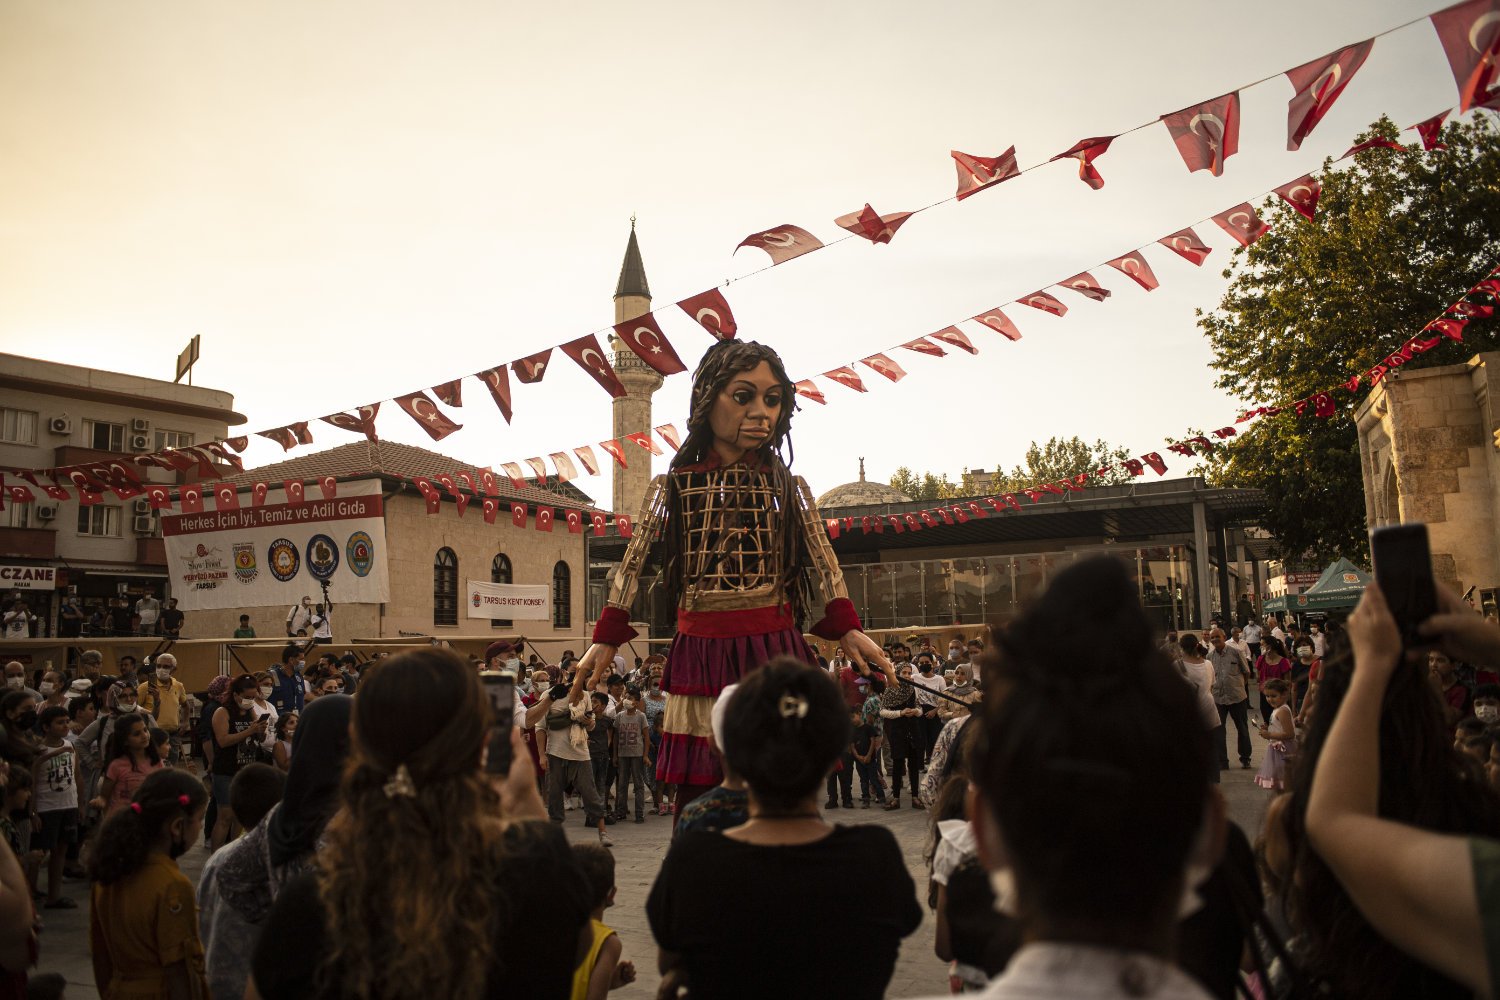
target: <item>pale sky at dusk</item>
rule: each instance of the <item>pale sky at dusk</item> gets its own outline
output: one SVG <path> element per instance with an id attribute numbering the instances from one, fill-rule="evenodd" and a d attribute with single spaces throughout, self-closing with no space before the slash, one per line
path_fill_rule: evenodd
<path id="1" fill-rule="evenodd" d="M 171 379 L 175 356 L 194 333 L 203 335 L 195 383 L 232 391 L 251 431 L 383 399 L 515 359 L 605 326 L 633 212 L 657 307 L 767 264 L 761 250 L 731 251 L 749 233 L 791 222 L 829 242 L 845 234 L 831 220 L 870 202 L 881 213 L 917 208 L 954 192 L 952 149 L 994 156 L 1013 144 L 1024 168 L 1086 137 L 1116 133 L 1437 10 L 1442 0 L 1002 4 L 998 3 L 522 4 L 435 2 L 8 0 L 0 15 L 0 351 Z M 1063 279 L 1315 169 L 1383 111 L 1405 127 L 1457 103 L 1455 86 L 1432 27 L 1424 22 L 1378 40 L 1369 61 L 1298 153 L 1284 150 L 1289 85 L 1283 76 L 1243 92 L 1240 149 L 1220 178 L 1188 172 L 1162 124 L 1123 137 L 1096 163 L 1107 185 L 1095 193 L 1077 179 L 1076 161 L 1061 162 L 910 220 L 888 247 L 853 240 L 725 288 L 743 337 L 775 345 L 795 379 L 846 364 Z M 1078 434 L 1148 451 L 1188 429 L 1231 422 L 1237 405 L 1216 389 L 1193 311 L 1218 303 L 1232 240 L 1210 222 L 1197 230 L 1215 250 L 1201 270 L 1159 247 L 1145 251 L 1162 285 L 1149 295 L 1109 267 L 1092 271 L 1115 295 L 1103 304 L 1055 290 L 1071 309 L 1061 320 L 1019 305 L 1006 310 L 1026 336 L 1018 344 L 967 326 L 979 355 L 894 353 L 910 375 L 895 386 L 865 369 L 866 396 L 819 379 L 831 405 L 806 404 L 793 423 L 796 470 L 819 492 L 856 476 L 858 455 L 880 480 L 900 465 L 945 472 L 1018 463 L 1031 439 Z M 392 403 L 381 410 L 379 433 L 487 466 L 594 443 L 610 433 L 609 397 L 557 353 L 542 385 L 513 385 L 516 417 L 508 429 L 478 381 L 465 382 L 464 430 L 435 445 Z M 691 369 L 710 338 L 676 308 L 658 318 Z M 683 425 L 690 374 L 656 394 L 655 422 Z M 316 449 L 357 438 L 318 422 Z M 257 438 L 246 464 L 278 460 L 280 448 Z M 578 485 L 607 506 L 608 480 L 585 477 Z"/>

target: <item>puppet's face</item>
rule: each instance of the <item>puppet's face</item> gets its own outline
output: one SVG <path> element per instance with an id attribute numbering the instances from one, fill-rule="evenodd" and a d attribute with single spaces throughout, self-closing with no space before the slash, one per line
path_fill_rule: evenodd
<path id="1" fill-rule="evenodd" d="M 770 440 L 787 402 L 785 386 L 778 380 L 769 363 L 762 362 L 750 371 L 734 373 L 714 400 L 710 414 L 710 424 L 715 440 L 715 447 L 724 461 L 737 461 L 744 453 L 761 447 Z"/>

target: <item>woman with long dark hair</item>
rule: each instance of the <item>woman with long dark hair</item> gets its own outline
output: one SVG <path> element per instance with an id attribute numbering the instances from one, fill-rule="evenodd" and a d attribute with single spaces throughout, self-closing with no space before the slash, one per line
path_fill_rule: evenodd
<path id="1" fill-rule="evenodd" d="M 908 774 L 912 807 L 921 809 L 919 775 L 923 762 L 923 750 L 920 732 L 920 720 L 921 710 L 916 701 L 914 686 L 911 682 L 912 667 L 910 662 L 901 662 L 897 668 L 898 682 L 888 686 L 880 697 L 880 715 L 887 745 L 891 752 L 892 788 L 890 797 L 884 808 L 889 811 L 899 809 L 904 768 Z"/>
<path id="2" fill-rule="evenodd" d="M 257 681 L 254 675 L 242 674 L 230 683 L 230 697 L 226 703 L 214 709 L 211 721 L 214 752 L 211 768 L 213 779 L 213 796 L 218 808 L 215 822 L 210 839 L 210 848 L 215 850 L 227 843 L 238 827 L 230 803 L 230 784 L 243 765 L 257 762 L 259 746 L 269 729 L 269 716 L 256 714 Z"/>

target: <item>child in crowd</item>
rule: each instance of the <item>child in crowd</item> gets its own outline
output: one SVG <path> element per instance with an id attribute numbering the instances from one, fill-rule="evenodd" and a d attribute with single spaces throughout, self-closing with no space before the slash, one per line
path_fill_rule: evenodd
<path id="1" fill-rule="evenodd" d="M 166 731 L 156 727 L 150 727 L 148 731 L 150 736 L 150 740 L 164 766 L 170 767 L 170 736 Z"/>
<path id="2" fill-rule="evenodd" d="M 150 738 L 149 728 L 144 718 L 134 712 L 118 717 L 111 737 L 109 750 L 105 758 L 104 775 L 98 794 L 90 803 L 92 807 L 102 810 L 107 819 L 131 803 L 135 793 L 152 773 L 162 768 L 161 758 Z"/>
<path id="3" fill-rule="evenodd" d="M 1492 684 L 1479 684 L 1474 690 L 1472 702 L 1472 709 L 1474 717 L 1486 725 L 1492 725 L 1500 721 L 1500 685 Z"/>
<path id="4" fill-rule="evenodd" d="M 845 745 L 835 764 L 835 769 L 826 779 L 827 793 L 826 809 L 838 808 L 842 804 L 842 808 L 853 808 L 852 790 L 854 771 L 854 749 L 852 741 Z"/>
<path id="5" fill-rule="evenodd" d="M 617 933 L 602 921 L 605 909 L 614 905 L 615 887 L 615 860 L 611 852 L 601 846 L 589 844 L 574 844 L 572 850 L 588 885 L 593 903 L 590 924 L 591 939 L 587 953 L 575 972 L 570 1000 L 602 1000 L 610 990 L 621 988 L 635 980 L 635 970 L 632 961 L 621 959 L 623 948 Z"/>
<path id="6" fill-rule="evenodd" d="M 645 823 L 643 814 L 647 785 L 652 783 L 645 771 L 645 753 L 647 740 L 646 717 L 640 705 L 641 697 L 639 688 L 633 685 L 627 688 L 613 721 L 615 728 L 615 758 L 617 777 L 615 816 L 621 822 L 626 817 L 630 787 L 635 786 L 635 823 Z"/>
<path id="7" fill-rule="evenodd" d="M 692 831 L 718 832 L 743 825 L 749 818 L 748 794 L 743 782 L 733 770 L 723 751 L 722 739 L 723 721 L 729 700 L 739 686 L 735 684 L 725 687 L 716 700 L 710 716 L 710 725 L 713 750 L 719 759 L 723 776 L 721 783 L 683 806 L 673 830 L 673 838 Z"/>
<path id="8" fill-rule="evenodd" d="M 606 693 L 595 691 L 590 696 L 593 709 L 594 725 L 588 733 L 588 743 L 591 769 L 596 791 L 605 810 L 605 821 L 612 824 L 615 820 L 615 810 L 610 808 L 610 792 L 608 777 L 615 746 L 614 718 L 608 714 L 609 697 Z"/>
<path id="9" fill-rule="evenodd" d="M 649 754 L 646 764 L 649 774 L 656 774 L 656 763 L 664 733 L 663 726 L 664 712 L 650 717 Z M 671 813 L 673 787 L 669 784 L 659 781 L 653 781 L 652 787 L 653 803 L 659 815 L 667 815 Z"/>
<path id="10" fill-rule="evenodd" d="M 1275 678 L 1264 683 L 1264 694 L 1272 710 L 1269 724 L 1259 726 L 1259 734 L 1270 742 L 1261 768 L 1255 778 L 1256 783 L 1262 787 L 1278 792 L 1284 791 L 1287 763 L 1296 753 L 1296 732 L 1293 714 L 1288 704 L 1293 689 L 1290 682 L 1282 678 Z"/>
<path id="11" fill-rule="evenodd" d="M 33 815 L 39 817 L 40 827 L 33 845 L 48 855 L 48 881 L 46 909 L 76 909 L 75 901 L 60 894 L 68 845 L 76 841 L 78 828 L 77 752 L 67 739 L 69 724 L 67 709 L 57 704 L 43 708 L 39 718 L 42 735 L 42 742 L 33 766 L 34 800 Z"/>
<path id="12" fill-rule="evenodd" d="M 883 806 L 885 802 L 885 793 L 876 770 L 876 762 L 880 749 L 881 738 L 877 729 L 870 721 L 862 708 L 856 708 L 851 712 L 853 729 L 851 749 L 855 768 L 859 775 L 861 790 L 861 808 L 869 808 L 873 789 L 876 802 Z"/>
<path id="13" fill-rule="evenodd" d="M 208 997 L 205 975 L 193 886 L 175 862 L 200 836 L 208 798 L 203 783 L 184 770 L 162 769 L 159 764 L 137 788 L 132 802 L 107 818 L 90 857 L 90 874 L 94 881 L 90 914 L 90 945 L 96 986 L 101 997 Z"/>
<path id="14" fill-rule="evenodd" d="M 293 740 L 299 721 L 299 715 L 295 712 L 290 712 L 277 718 L 274 734 L 275 738 L 272 753 L 275 766 L 283 772 L 289 771 L 291 759 Z"/>
<path id="15" fill-rule="evenodd" d="M 31 771 L 23 768 L 0 764 L 9 768 L 9 777 L 5 789 L 4 811 L 0 815 L 0 832 L 20 862 L 34 891 L 36 866 L 45 855 L 41 851 L 31 852 L 30 847 L 30 818 L 33 787 Z"/>

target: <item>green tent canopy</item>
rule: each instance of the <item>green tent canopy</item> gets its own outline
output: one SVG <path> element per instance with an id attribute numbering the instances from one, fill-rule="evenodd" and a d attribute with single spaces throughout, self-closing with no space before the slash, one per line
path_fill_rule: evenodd
<path id="1" fill-rule="evenodd" d="M 1286 611 L 1299 612 L 1353 608 L 1359 601 L 1365 588 L 1371 581 L 1370 575 L 1342 557 L 1325 569 L 1316 583 L 1303 594 L 1282 596 L 1264 602 L 1264 610 L 1269 613 Z"/>

